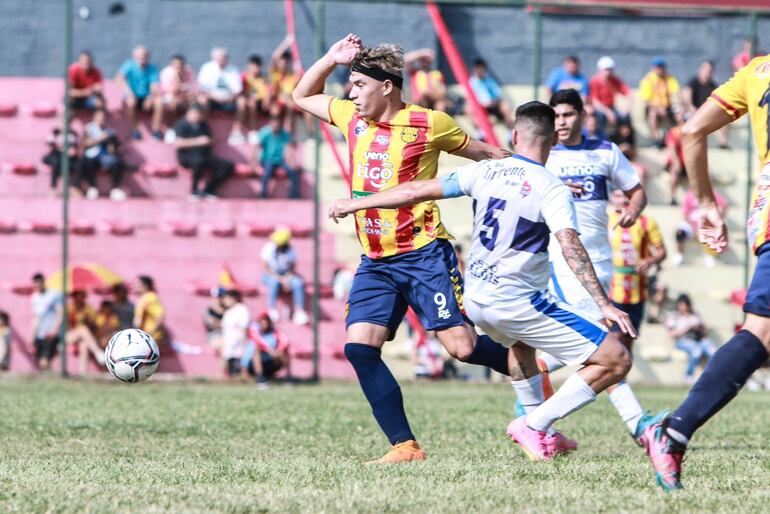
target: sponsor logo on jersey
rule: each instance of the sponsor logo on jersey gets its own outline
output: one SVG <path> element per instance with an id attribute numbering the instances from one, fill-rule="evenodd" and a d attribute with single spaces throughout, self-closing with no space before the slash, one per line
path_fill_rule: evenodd
<path id="1" fill-rule="evenodd" d="M 356 125 L 355 129 L 354 130 L 354 135 L 359 136 L 365 132 L 368 127 L 368 123 L 367 122 L 363 120 L 359 120 Z"/>
<path id="2" fill-rule="evenodd" d="M 383 162 L 379 164 L 370 165 L 367 161 L 367 163 L 360 163 L 356 171 L 356 175 L 366 181 L 372 186 L 378 189 L 382 189 L 394 175 L 393 163 L 387 162 Z"/>
<path id="3" fill-rule="evenodd" d="M 403 142 L 408 144 L 416 141 L 418 137 L 419 133 L 419 129 L 415 127 L 404 127 L 401 132 L 401 139 Z"/>
<path id="4" fill-rule="evenodd" d="M 521 187 L 520 192 L 520 194 L 522 198 L 526 198 L 531 192 L 532 188 L 529 182 L 525 180 Z"/>
<path id="5" fill-rule="evenodd" d="M 389 236 L 392 226 L 388 220 L 379 218 L 373 218 L 365 216 L 360 216 L 358 220 L 359 225 L 366 234 L 378 236 Z"/>
<path id="6" fill-rule="evenodd" d="M 476 259 L 469 265 L 469 273 L 473 276 L 490 283 L 497 286 L 499 282 L 499 278 L 497 275 L 497 266 L 493 265 L 491 266 L 482 259 Z"/>

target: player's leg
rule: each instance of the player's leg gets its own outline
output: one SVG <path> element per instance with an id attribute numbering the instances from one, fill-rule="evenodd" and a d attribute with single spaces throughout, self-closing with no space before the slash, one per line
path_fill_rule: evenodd
<path id="1" fill-rule="evenodd" d="M 400 386 L 382 359 L 381 348 L 385 341 L 392 338 L 406 311 L 406 304 L 393 282 L 389 268 L 390 264 L 363 257 L 355 276 L 348 300 L 347 329 L 347 342 L 344 349 L 345 355 L 355 370 L 362 390 L 372 409 L 373 415 L 393 447 L 387 454 L 376 462 L 381 463 L 402 462 L 414 460 L 424 460 L 425 455 L 417 444 L 406 417 Z"/>

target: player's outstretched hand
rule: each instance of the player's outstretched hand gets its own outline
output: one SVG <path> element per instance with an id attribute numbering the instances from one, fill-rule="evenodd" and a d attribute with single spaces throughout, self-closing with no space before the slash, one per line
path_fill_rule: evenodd
<path id="1" fill-rule="evenodd" d="M 584 194 L 585 190 L 582 183 L 573 182 L 570 180 L 563 182 L 570 190 L 575 198 L 579 198 Z"/>
<path id="2" fill-rule="evenodd" d="M 336 223 L 338 223 L 338 219 L 344 218 L 345 217 L 352 212 L 350 208 L 351 199 L 340 199 L 335 201 L 329 209 L 328 216 Z"/>
<path id="3" fill-rule="evenodd" d="M 354 34 L 350 33 L 346 37 L 332 45 L 327 53 L 334 63 L 340 65 L 349 65 L 363 47 L 363 45 L 360 37 Z"/>
<path id="4" fill-rule="evenodd" d="M 606 304 L 602 309 L 602 313 L 606 319 L 614 323 L 617 323 L 623 333 L 627 334 L 635 338 L 637 335 L 631 322 L 630 317 L 628 314 L 622 311 L 611 304 Z"/>
<path id="5" fill-rule="evenodd" d="M 619 215 L 616 223 L 612 230 L 618 226 L 625 228 L 629 228 L 634 225 L 634 224 L 638 218 L 640 213 L 636 207 L 628 206 L 621 211 Z"/>
<path id="6" fill-rule="evenodd" d="M 712 206 L 698 208 L 697 215 L 698 237 L 701 244 L 718 253 L 722 253 L 726 249 L 728 242 L 727 226 L 718 207 L 716 205 Z"/>

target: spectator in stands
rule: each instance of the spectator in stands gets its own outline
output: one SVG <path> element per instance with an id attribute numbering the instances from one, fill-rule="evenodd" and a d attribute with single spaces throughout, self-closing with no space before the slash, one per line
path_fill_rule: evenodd
<path id="1" fill-rule="evenodd" d="M 233 379 L 238 377 L 241 373 L 240 363 L 243 356 L 248 336 L 247 332 L 251 319 L 251 315 L 247 306 L 243 303 L 241 294 L 238 290 L 230 289 L 225 292 L 222 299 L 225 310 L 221 321 L 223 343 L 221 353 L 227 376 Z"/>
<path id="2" fill-rule="evenodd" d="M 299 189 L 300 171 L 293 161 L 296 151 L 292 135 L 284 129 L 282 115 L 271 115 L 269 124 L 260 129 L 258 143 L 254 148 L 254 161 L 259 162 L 263 169 L 262 184 L 262 198 L 268 198 L 269 186 L 270 181 L 278 168 L 283 168 L 291 181 L 290 197 L 295 199 L 300 197 Z"/>
<path id="3" fill-rule="evenodd" d="M 296 324 L 303 325 L 309 322 L 309 318 L 304 308 L 305 293 L 304 289 L 305 283 L 301 276 L 296 273 L 297 255 L 291 244 L 291 231 L 286 228 L 278 228 L 272 233 L 270 241 L 263 246 L 261 253 L 261 258 L 265 265 L 265 271 L 262 279 L 268 290 L 268 312 L 273 321 L 279 320 L 279 312 L 277 308 L 278 297 L 281 292 L 292 292 L 293 311 L 292 321 Z"/>
<path id="4" fill-rule="evenodd" d="M 70 85 L 70 96 L 73 109 L 98 109 L 105 108 L 102 85 L 102 75 L 100 70 L 93 65 L 93 58 L 89 51 L 84 50 L 80 52 L 77 61 L 69 66 L 68 73 L 68 78 Z"/>
<path id="5" fill-rule="evenodd" d="M 64 136 L 61 128 L 55 127 L 46 139 L 46 144 L 48 148 L 48 152 L 42 157 L 42 162 L 49 166 L 51 174 L 50 189 L 52 195 L 55 195 L 57 191 L 58 180 L 63 172 L 63 161 L 62 154 L 64 147 Z M 74 130 L 70 129 L 68 135 L 68 148 L 70 176 L 74 176 L 75 172 L 78 168 L 78 138 L 77 134 Z"/>
<path id="6" fill-rule="evenodd" d="M 716 350 L 715 344 L 708 337 L 708 330 L 700 317 L 694 312 L 690 296 L 682 294 L 676 299 L 676 311 L 670 314 L 666 322 L 669 334 L 675 341 L 675 347 L 688 354 L 688 364 L 685 374 L 685 381 L 689 386 L 694 380 L 694 373 L 701 360 L 707 361 L 712 357 Z"/>
<path id="7" fill-rule="evenodd" d="M 664 141 L 667 157 L 665 168 L 669 173 L 670 201 L 670 205 L 677 205 L 676 196 L 676 190 L 681 179 L 687 177 L 685 167 L 683 146 L 681 130 L 685 120 L 682 113 L 678 112 L 674 117 L 676 124 L 666 134 Z"/>
<path id="8" fill-rule="evenodd" d="M 161 93 L 164 110 L 175 116 L 182 112 L 195 101 L 196 87 L 194 71 L 186 62 L 182 55 L 177 54 L 171 57 L 169 64 L 160 71 L 159 78 L 159 85 Z"/>
<path id="9" fill-rule="evenodd" d="M 562 65 L 552 70 L 549 74 L 545 83 L 549 97 L 553 95 L 556 91 L 564 89 L 574 89 L 579 92 L 584 101 L 588 96 L 589 92 L 589 81 L 580 71 L 580 59 L 576 56 L 572 55 L 565 58 Z"/>
<path id="10" fill-rule="evenodd" d="M 288 340 L 274 325 L 268 313 L 263 311 L 256 320 L 250 324 L 248 330 L 248 338 L 241 361 L 241 368 L 243 372 L 255 378 L 258 388 L 266 388 L 268 380 L 273 378 L 278 371 L 286 369 L 286 382 L 291 381 L 289 345 Z"/>
<path id="11" fill-rule="evenodd" d="M 45 277 L 40 273 L 35 273 L 32 278 L 34 290 L 31 299 L 33 317 L 32 330 L 32 339 L 34 344 L 37 367 L 41 370 L 49 370 L 50 362 L 56 352 L 59 341 L 59 330 L 63 320 L 62 316 L 63 310 L 62 305 L 64 301 L 60 292 L 46 288 Z"/>
<path id="12" fill-rule="evenodd" d="M 99 197 L 96 181 L 97 173 L 101 168 L 110 174 L 112 181 L 112 188 L 109 195 L 112 200 L 121 201 L 127 197 L 121 186 L 125 167 L 122 157 L 122 149 L 121 144 L 114 130 L 107 126 L 107 112 L 101 108 L 94 111 L 92 121 L 85 126 L 83 137 L 83 156 L 79 164 L 75 186 L 81 186 L 84 179 L 88 185 L 86 193 L 87 199 L 95 199 Z"/>
<path id="13" fill-rule="evenodd" d="M 618 145 L 625 157 L 629 160 L 644 184 L 647 180 L 649 175 L 649 169 L 643 164 L 638 161 L 638 156 L 636 142 L 636 135 L 632 123 L 628 120 L 624 120 L 619 123 L 614 134 L 610 137 L 611 141 Z"/>
<path id="14" fill-rule="evenodd" d="M 246 68 L 241 76 L 242 84 L 242 92 L 237 99 L 237 114 L 240 124 L 249 131 L 249 142 L 255 145 L 259 138 L 256 130 L 259 126 L 259 120 L 268 117 L 270 108 L 270 88 L 263 74 L 262 63 L 262 58 L 256 54 L 250 56 Z"/>
<path id="15" fill-rule="evenodd" d="M 685 194 L 682 201 L 682 212 L 683 220 L 677 227 L 675 236 L 677 251 L 673 258 L 673 262 L 675 266 L 683 265 L 685 259 L 684 255 L 686 242 L 695 238 L 698 231 L 698 217 L 699 203 L 694 193 L 689 189 Z M 727 201 L 718 192 L 714 191 L 716 206 L 724 218 L 728 206 Z M 704 248 L 705 253 L 704 260 L 704 264 L 708 267 L 712 267 L 716 264 L 715 253 L 709 250 Z"/>
<path id="16" fill-rule="evenodd" d="M 201 66 L 198 75 L 199 103 L 205 106 L 209 109 L 222 111 L 235 114 L 237 109 L 236 101 L 243 87 L 240 73 L 236 66 L 229 63 L 228 51 L 221 47 L 216 47 L 211 50 L 211 60 Z M 236 116 L 228 142 L 234 145 L 242 144 L 245 142 L 242 132 L 241 120 Z"/>
<path id="17" fill-rule="evenodd" d="M 718 85 L 713 79 L 714 65 L 712 61 L 708 60 L 702 62 L 699 66 L 697 74 L 688 82 L 683 95 L 684 106 L 686 115 L 690 116 L 699 108 L 703 105 Z M 720 147 L 724 149 L 728 148 L 727 137 L 727 130 L 730 125 L 728 125 L 716 132 Z"/>
<path id="18" fill-rule="evenodd" d="M 107 300 L 103 300 L 100 304 L 100 306 L 95 315 L 94 322 L 94 327 L 96 339 L 99 345 L 102 349 L 106 348 L 107 344 L 112 336 L 120 329 L 120 320 L 115 310 L 111 301 Z"/>
<path id="19" fill-rule="evenodd" d="M 12 330 L 10 324 L 10 317 L 6 311 L 0 311 L 0 371 L 8 371 L 10 367 L 12 336 Z"/>
<path id="20" fill-rule="evenodd" d="M 456 257 L 458 265 L 458 270 L 463 277 L 465 273 L 465 264 L 464 251 L 463 246 L 459 243 L 454 243 L 453 247 Z"/>
<path id="21" fill-rule="evenodd" d="M 223 298 L 226 289 L 219 287 L 214 287 L 211 291 L 211 301 L 204 311 L 203 316 L 203 321 L 207 336 L 207 340 L 210 346 L 220 352 L 222 348 L 222 320 L 225 310 Z"/>
<path id="22" fill-rule="evenodd" d="M 435 61 L 435 54 L 432 49 L 425 48 L 406 53 L 404 57 L 405 66 L 408 74 L 412 95 L 412 99 L 415 104 L 431 109 L 448 112 L 450 107 L 444 77 L 441 71 L 432 67 Z"/>
<path id="23" fill-rule="evenodd" d="M 212 151 L 213 141 L 211 131 L 207 122 L 203 117 L 202 107 L 196 104 L 189 108 L 185 116 L 178 121 L 174 127 L 177 156 L 180 165 L 192 170 L 192 198 L 198 198 L 215 199 L 217 190 L 232 174 L 234 170 L 233 163 L 218 157 Z M 211 176 L 202 191 L 199 188 L 199 184 L 206 170 L 211 170 Z"/>
<path id="24" fill-rule="evenodd" d="M 300 73 L 292 56 L 291 47 L 294 43 L 294 36 L 289 33 L 273 52 L 271 59 L 269 72 L 272 101 L 285 113 L 284 122 L 286 131 L 294 134 L 294 125 L 295 117 L 299 116 L 304 117 L 309 126 L 310 116 L 296 106 L 291 94 L 300 77 Z"/>
<path id="25" fill-rule="evenodd" d="M 623 108 L 615 103 L 618 96 L 626 97 L 629 104 L 631 97 L 631 89 L 614 73 L 615 61 L 607 55 L 599 59 L 597 63 L 597 73 L 590 79 L 588 99 L 597 117 L 600 132 L 607 134 L 614 134 L 618 123 L 630 121 L 630 104 Z"/>
<path id="26" fill-rule="evenodd" d="M 137 279 L 137 285 L 136 290 L 139 295 L 139 299 L 136 304 L 133 325 L 151 335 L 160 346 L 168 342 L 168 333 L 165 326 L 165 310 L 159 298 L 155 289 L 154 281 L 150 276 L 144 275 L 140 275 Z"/>
<path id="27" fill-rule="evenodd" d="M 583 122 L 583 133 L 585 137 L 599 139 L 604 139 L 606 134 L 601 130 L 599 122 L 595 112 L 586 112 Z"/>
<path id="28" fill-rule="evenodd" d="M 140 140 L 142 136 L 138 128 L 137 113 L 142 111 L 151 112 L 151 128 L 152 136 L 158 140 L 162 140 L 161 126 L 163 107 L 159 84 L 159 72 L 156 66 L 149 62 L 149 51 L 143 46 L 138 46 L 133 49 L 132 57 L 123 63 L 116 77 L 116 82 L 124 90 L 124 100 L 128 116 L 133 132 L 133 139 Z"/>
<path id="29" fill-rule="evenodd" d="M 119 319 L 119 325 L 118 330 L 122 330 L 132 328 L 135 314 L 135 309 L 134 304 L 128 299 L 128 289 L 125 284 L 121 283 L 113 286 L 112 293 L 112 307 Z"/>
<path id="30" fill-rule="evenodd" d="M 494 116 L 503 121 L 507 129 L 511 129 L 513 125 L 511 105 L 503 99 L 502 90 L 499 83 L 489 73 L 486 61 L 478 57 L 474 62 L 472 75 L 470 79 L 470 86 L 479 103 L 489 114 Z M 467 109 L 470 109 L 470 105 L 466 105 Z"/>
<path id="31" fill-rule="evenodd" d="M 758 49 L 759 40 L 757 39 L 745 38 L 742 42 L 741 51 L 734 56 L 731 62 L 733 71 L 737 71 L 747 65 L 753 57 L 756 57 L 763 54 Z M 754 51 L 752 54 L 752 45 L 754 47 Z"/>
<path id="32" fill-rule="evenodd" d="M 76 349 L 78 357 L 78 369 L 80 375 L 85 375 L 87 371 L 89 354 L 91 354 L 99 365 L 104 366 L 104 353 L 96 338 L 96 312 L 87 302 L 87 292 L 79 290 L 71 292 L 68 307 L 68 329 L 66 333 L 66 341 L 67 345 Z"/>
<path id="33" fill-rule="evenodd" d="M 652 62 L 652 68 L 639 84 L 639 95 L 645 105 L 645 113 L 651 139 L 656 143 L 659 148 L 663 148 L 663 141 L 660 130 L 662 125 L 673 122 L 673 113 L 677 103 L 680 87 L 678 80 L 667 72 L 667 63 L 662 57 L 655 57 Z"/>

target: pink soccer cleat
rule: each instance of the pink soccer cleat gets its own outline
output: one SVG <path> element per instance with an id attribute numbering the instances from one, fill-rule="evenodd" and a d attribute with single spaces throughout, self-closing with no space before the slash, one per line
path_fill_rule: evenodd
<path id="1" fill-rule="evenodd" d="M 554 431 L 554 433 L 547 436 L 545 440 L 545 443 L 552 457 L 565 454 L 570 452 L 576 450 L 578 446 L 576 441 L 569 438 L 557 431 Z"/>
<path id="2" fill-rule="evenodd" d="M 551 451 L 545 440 L 551 437 L 546 432 L 542 432 L 529 428 L 526 423 L 526 416 L 522 416 L 513 420 L 507 427 L 507 435 L 522 448 L 532 461 L 550 460 L 552 457 Z"/>
<path id="3" fill-rule="evenodd" d="M 639 438 L 639 442 L 645 449 L 655 472 L 656 482 L 664 491 L 668 492 L 683 488 L 680 481 L 681 473 L 681 466 L 686 448 L 670 438 L 666 432 L 664 423 L 656 423 L 646 427 Z"/>

